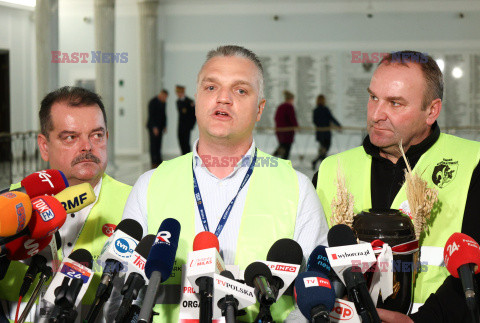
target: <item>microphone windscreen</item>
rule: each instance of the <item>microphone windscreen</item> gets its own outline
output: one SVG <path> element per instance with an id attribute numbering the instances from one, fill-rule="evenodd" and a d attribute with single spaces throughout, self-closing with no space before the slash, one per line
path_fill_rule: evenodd
<path id="1" fill-rule="evenodd" d="M 181 227 L 179 222 L 175 219 L 171 218 L 166 218 L 161 224 L 157 233 L 155 242 L 149 252 L 145 267 L 145 274 L 150 280 L 151 274 L 155 271 L 161 272 L 161 282 L 163 282 L 170 277 L 175 259 Z"/>
<path id="2" fill-rule="evenodd" d="M 27 236 L 23 236 L 10 242 L 5 245 L 8 255 L 8 259 L 13 260 L 22 260 L 27 259 L 35 255 L 49 245 L 52 239 L 52 236 L 48 236 L 44 238 L 40 239 L 34 239 Z"/>
<path id="3" fill-rule="evenodd" d="M 31 200 L 33 209 L 31 221 L 28 225 L 31 238 L 38 239 L 52 235 L 66 222 L 66 212 L 62 205 L 55 197 L 49 196 L 38 196 Z"/>
<path id="4" fill-rule="evenodd" d="M 33 173 L 24 178 L 21 182 L 21 186 L 25 188 L 27 194 L 32 198 L 37 196 L 46 195 L 54 195 L 60 192 L 69 186 L 68 182 L 65 176 L 61 171 L 53 169 L 47 169 L 49 170 L 44 170 Z"/>
<path id="5" fill-rule="evenodd" d="M 262 276 L 266 278 L 268 282 L 272 282 L 272 274 L 270 268 L 265 264 L 261 262 L 254 262 L 247 266 L 244 273 L 244 279 L 246 284 L 251 287 L 254 287 L 254 281 L 255 277 L 260 276 Z"/>
<path id="6" fill-rule="evenodd" d="M 327 311 L 330 312 L 333 310 L 335 302 L 335 292 L 327 276 L 322 273 L 306 271 L 298 275 L 295 281 L 294 295 L 298 306 L 302 314 L 310 321 L 311 319 L 311 309 L 319 305 L 324 305 Z"/>
<path id="7" fill-rule="evenodd" d="M 193 251 L 195 251 L 207 249 L 215 247 L 219 252 L 219 242 L 217 237 L 215 234 L 208 231 L 204 231 L 199 233 L 195 236 L 193 243 Z"/>
<path id="8" fill-rule="evenodd" d="M 313 250 L 308 259 L 307 264 L 307 271 L 310 271 L 322 273 L 328 276 L 331 272 L 331 268 L 326 251 L 325 252 L 326 247 L 322 245 L 319 245 Z"/>
<path id="9" fill-rule="evenodd" d="M 142 256 L 143 258 L 147 258 L 151 248 L 155 240 L 156 236 L 152 234 L 149 234 L 142 238 L 135 249 L 135 253 L 136 252 Z"/>
<path id="10" fill-rule="evenodd" d="M 74 251 L 67 257 L 74 261 L 90 269 L 92 269 L 93 262 L 93 258 L 91 254 L 88 250 L 84 249 L 78 249 Z"/>
<path id="11" fill-rule="evenodd" d="M 74 213 L 95 202 L 96 198 L 94 191 L 90 183 L 84 183 L 72 186 L 71 186 L 63 190 L 54 196 L 60 201 L 67 213 Z"/>
<path id="12" fill-rule="evenodd" d="M 0 210 L 1 214 L 0 219 L 0 237 L 10 237 L 23 230 L 27 225 L 31 219 L 32 209 L 31 200 L 27 194 L 19 192 L 12 191 L 0 194 Z"/>
<path id="13" fill-rule="evenodd" d="M 132 219 L 124 219 L 117 225 L 115 231 L 119 230 L 123 232 L 138 241 L 142 238 L 143 234 L 143 230 L 141 225 L 136 220 Z"/>
<path id="14" fill-rule="evenodd" d="M 222 276 L 230 279 L 235 280 L 234 276 L 232 272 L 228 270 L 225 270 L 221 272 L 220 275 Z"/>
<path id="15" fill-rule="evenodd" d="M 337 224 L 330 229 L 327 236 L 328 243 L 329 247 L 335 247 L 340 246 L 353 245 L 357 244 L 357 240 L 354 233 L 350 227 L 344 224 Z"/>
<path id="16" fill-rule="evenodd" d="M 300 265 L 302 264 L 303 256 L 303 252 L 301 246 L 295 241 L 291 239 L 285 238 L 276 241 L 269 250 L 267 256 L 266 260 L 269 261 Z"/>
<path id="17" fill-rule="evenodd" d="M 474 239 L 467 235 L 462 233 L 453 233 L 447 241 L 444 250 L 444 259 L 445 265 L 448 270 L 452 276 L 459 279 L 458 268 L 465 264 L 477 264 L 475 274 L 478 274 L 480 271 L 480 246 Z"/>

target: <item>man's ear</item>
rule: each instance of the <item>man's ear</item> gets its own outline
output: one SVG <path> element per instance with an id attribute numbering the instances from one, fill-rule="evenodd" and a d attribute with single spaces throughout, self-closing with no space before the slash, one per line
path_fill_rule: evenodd
<path id="1" fill-rule="evenodd" d="M 42 159 L 47 162 L 49 161 L 48 148 L 48 140 L 43 134 L 39 134 L 37 138 L 37 142 L 41 155 Z"/>
<path id="2" fill-rule="evenodd" d="M 257 122 L 260 121 L 262 113 L 263 113 L 266 102 L 266 100 L 264 99 L 262 99 L 259 104 L 259 108 L 256 119 Z"/>
<path id="3" fill-rule="evenodd" d="M 430 126 L 436 121 L 439 116 L 440 112 L 442 108 L 442 102 L 440 98 L 433 100 L 427 108 L 427 112 L 428 112 L 427 116 L 426 123 Z"/>

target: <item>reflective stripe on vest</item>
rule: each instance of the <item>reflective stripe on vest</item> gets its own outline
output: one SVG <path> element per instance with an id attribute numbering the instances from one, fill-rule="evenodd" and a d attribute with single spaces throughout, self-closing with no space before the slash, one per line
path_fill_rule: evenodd
<path id="1" fill-rule="evenodd" d="M 258 160 L 270 160 L 267 166 L 256 163 L 261 167 L 255 167 L 249 184 L 238 237 L 235 264 L 244 270 L 251 262 L 264 259 L 273 243 L 281 238 L 293 238 L 296 215 L 298 207 L 298 179 L 294 169 L 289 162 L 268 155 L 258 149 Z M 161 222 L 167 217 L 174 217 L 181 222 L 181 230 L 174 268 L 172 275 L 164 284 L 170 284 L 179 285 L 181 278 L 181 265 L 185 264 L 188 252 L 192 250 L 192 245 L 195 234 L 195 200 L 193 190 L 192 163 L 192 154 L 190 153 L 163 163 L 154 172 L 148 186 L 147 199 L 148 229 L 149 233 L 156 234 Z M 154 310 L 161 314 L 154 317 L 154 322 L 178 322 L 179 306 L 175 305 L 157 305 Z M 282 297 L 272 308 L 272 315 L 276 321 L 283 321 L 293 308 L 293 297 Z M 253 321 L 259 310 L 249 306 L 248 316 L 241 319 L 249 322 Z"/>
<path id="2" fill-rule="evenodd" d="M 414 171 L 427 181 L 428 186 L 438 189 L 441 206 L 432 211 L 428 234 L 424 232 L 420 238 L 420 244 L 422 248 L 421 258 L 429 260 L 428 264 L 423 263 L 428 270 L 420 272 L 417 277 L 414 293 L 414 299 L 416 303 L 424 303 L 430 294 L 435 292 L 448 274 L 447 270 L 443 267 L 438 267 L 441 263 L 438 250 L 443 249 L 448 238 L 455 232 L 461 232 L 463 217 L 471 176 L 480 159 L 480 143 L 441 133 L 439 139 L 428 151 L 424 153 L 415 166 Z M 358 147 L 342 153 L 328 157 L 321 163 L 318 176 L 317 191 L 326 215 L 329 226 L 331 211 L 330 206 L 331 202 L 336 195 L 336 177 L 338 164 L 342 169 L 346 179 L 346 184 L 349 191 L 354 197 L 354 212 L 358 213 L 365 209 L 371 208 L 371 156 L 365 153 L 363 147 Z M 390 207 L 397 209 L 407 200 L 404 186 L 403 185 Z M 429 256 L 430 251 L 435 253 Z M 436 249 L 428 249 L 432 247 Z"/>

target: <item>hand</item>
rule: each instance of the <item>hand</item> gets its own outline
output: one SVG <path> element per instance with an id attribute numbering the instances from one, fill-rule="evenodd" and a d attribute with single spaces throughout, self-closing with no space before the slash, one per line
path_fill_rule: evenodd
<path id="1" fill-rule="evenodd" d="M 382 322 L 388 323 L 392 322 L 393 323 L 413 323 L 413 319 L 412 321 L 408 316 L 401 313 L 378 308 L 377 307 L 377 311 L 380 318 Z"/>
<path id="2" fill-rule="evenodd" d="M 155 127 L 152 129 L 154 136 L 159 136 L 159 128 L 158 127 Z"/>

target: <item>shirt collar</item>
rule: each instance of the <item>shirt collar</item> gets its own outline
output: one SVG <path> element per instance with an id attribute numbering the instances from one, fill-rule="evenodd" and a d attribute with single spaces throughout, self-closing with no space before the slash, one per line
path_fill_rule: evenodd
<path id="1" fill-rule="evenodd" d="M 256 146 L 254 140 L 252 140 L 252 144 L 246 154 L 242 156 L 242 157 L 237 163 L 234 169 L 231 174 L 229 174 L 226 178 L 232 177 L 239 169 L 243 167 L 247 168 L 250 166 Z M 200 156 L 199 156 L 197 151 L 199 139 L 197 139 L 193 146 L 193 168 L 202 168 L 208 173 L 212 176 L 216 177 L 205 167 L 204 162 Z M 205 160 L 205 163 L 212 162 L 212 161 Z"/>

